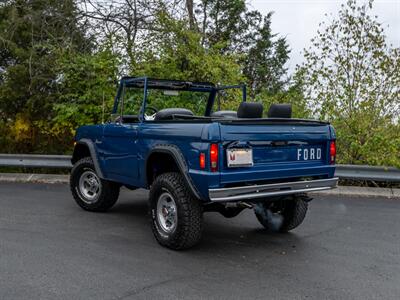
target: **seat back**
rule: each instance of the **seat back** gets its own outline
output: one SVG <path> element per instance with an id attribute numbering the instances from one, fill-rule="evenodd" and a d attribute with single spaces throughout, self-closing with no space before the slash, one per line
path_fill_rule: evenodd
<path id="1" fill-rule="evenodd" d="M 263 114 L 263 107 L 261 103 L 255 102 L 242 102 L 239 107 L 238 110 L 237 114 L 238 118 L 262 118 Z"/>
<path id="2" fill-rule="evenodd" d="M 194 115 L 193 112 L 187 109 L 181 108 L 166 108 L 168 109 L 163 109 L 157 112 L 154 119 L 155 121 L 166 120 L 172 120 L 174 115 L 183 115 L 192 116 Z"/>
<path id="3" fill-rule="evenodd" d="M 220 118 L 237 118 L 237 112 L 228 110 L 224 110 L 220 111 L 212 112 L 211 117 Z"/>
<path id="4" fill-rule="evenodd" d="M 271 118 L 291 118 L 292 112 L 292 108 L 291 104 L 272 104 L 269 109 L 268 113 L 268 117 Z"/>

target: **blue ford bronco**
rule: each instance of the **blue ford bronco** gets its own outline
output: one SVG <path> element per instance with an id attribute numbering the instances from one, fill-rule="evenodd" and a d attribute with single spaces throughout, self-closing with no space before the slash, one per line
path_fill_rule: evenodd
<path id="1" fill-rule="evenodd" d="M 79 206 L 88 211 L 102 212 L 111 208 L 118 199 L 120 187 L 149 189 L 149 212 L 153 234 L 161 245 L 174 249 L 184 249 L 194 246 L 201 238 L 203 213 L 213 211 L 230 218 L 237 215 L 244 209 L 254 209 L 256 219 L 268 230 L 286 232 L 299 226 L 305 217 L 310 198 L 307 193 L 336 187 L 338 179 L 334 177 L 336 149 L 334 128 L 326 122 L 291 118 L 291 105 L 272 105 L 264 118 L 262 103 L 246 102 L 246 85 L 218 86 L 211 83 L 153 79 L 145 77 L 123 77 L 120 82 L 110 121 L 100 125 L 82 126 L 77 130 L 73 155 L 70 185 L 73 196 Z M 240 102 L 237 111 L 220 110 L 231 101 Z"/>

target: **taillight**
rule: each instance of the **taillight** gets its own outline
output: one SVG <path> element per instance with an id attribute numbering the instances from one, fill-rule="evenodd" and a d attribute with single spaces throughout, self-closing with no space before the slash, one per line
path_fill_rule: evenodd
<path id="1" fill-rule="evenodd" d="M 335 141 L 331 141 L 330 146 L 330 164 L 334 164 L 336 159 L 336 145 Z"/>
<path id="2" fill-rule="evenodd" d="M 205 160 L 205 155 L 204 153 L 200 153 L 199 161 L 200 165 L 200 169 L 205 169 L 206 159 Z"/>
<path id="3" fill-rule="evenodd" d="M 216 172 L 218 169 L 218 144 L 211 144 L 210 149 L 210 167 L 212 172 Z"/>

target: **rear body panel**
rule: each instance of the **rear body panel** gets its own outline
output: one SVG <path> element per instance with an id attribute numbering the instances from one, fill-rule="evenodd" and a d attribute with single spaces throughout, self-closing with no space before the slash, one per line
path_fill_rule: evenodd
<path id="1" fill-rule="evenodd" d="M 233 125 L 225 124 L 221 124 L 220 128 L 221 134 L 221 152 L 224 153 L 230 147 L 248 147 L 252 149 L 253 153 L 253 160 L 254 166 L 248 167 L 228 168 L 226 155 L 221 155 L 220 167 L 221 173 L 221 185 L 223 186 L 246 182 L 290 178 L 307 177 L 311 176 L 332 177 L 334 173 L 334 166 L 329 164 L 329 143 L 333 139 L 330 126 L 325 124 L 315 125 L 308 125 L 304 124 L 298 125 L 284 125 L 280 124 L 276 125 L 253 125 L 237 124 Z"/>
<path id="2" fill-rule="evenodd" d="M 235 123 L 215 120 L 210 122 L 193 121 L 181 122 L 141 122 L 135 125 L 111 124 L 92 126 L 85 126 L 78 129 L 76 139 L 90 138 L 95 146 L 100 166 L 106 179 L 118 182 L 127 185 L 145 188 L 149 188 L 146 176 L 146 165 L 150 152 L 161 145 L 168 145 L 178 150 L 184 162 L 185 167 L 184 171 L 190 179 L 190 183 L 194 186 L 202 201 L 210 201 L 210 190 L 216 189 L 237 187 L 250 185 L 282 183 L 306 179 L 325 179 L 334 177 L 335 166 L 329 163 L 329 142 L 335 139 L 334 130 L 330 125 L 316 122 L 312 123 L 306 122 L 292 123 L 280 122 L 262 122 L 258 124 L 253 121 L 246 122 L 242 121 Z M 233 147 L 239 148 L 243 147 L 251 148 L 253 152 L 253 166 L 247 167 L 228 167 L 227 162 L 226 150 Z M 218 168 L 217 172 L 211 172 L 209 158 L 210 144 L 218 143 L 219 151 Z M 202 152 L 206 157 L 206 168 L 200 169 L 199 157 Z"/>

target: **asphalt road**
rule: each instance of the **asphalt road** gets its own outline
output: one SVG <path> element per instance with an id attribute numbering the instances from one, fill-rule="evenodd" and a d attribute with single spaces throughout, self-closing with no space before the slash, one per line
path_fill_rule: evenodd
<path id="1" fill-rule="evenodd" d="M 176 252 L 160 247 L 153 238 L 146 214 L 146 191 L 131 192 L 124 190 L 117 205 L 108 213 L 91 213 L 81 210 L 73 201 L 66 185 L 20 184 L 2 183 L 0 189 L 0 299 L 207 299 L 400 299 L 400 201 L 375 198 L 359 198 L 317 197 L 310 205 L 309 213 L 303 225 L 291 233 L 282 235 L 265 232 L 256 221 L 252 211 L 247 210 L 234 219 L 226 219 L 216 213 L 205 214 L 205 229 L 202 243 L 193 249 L 182 252 Z"/>

